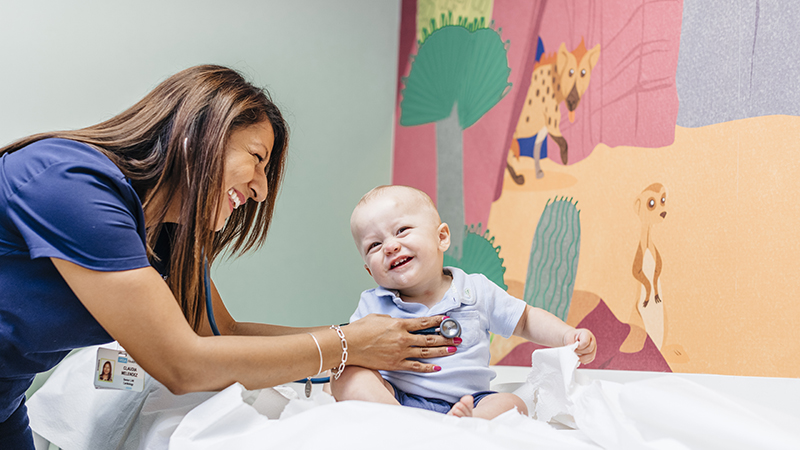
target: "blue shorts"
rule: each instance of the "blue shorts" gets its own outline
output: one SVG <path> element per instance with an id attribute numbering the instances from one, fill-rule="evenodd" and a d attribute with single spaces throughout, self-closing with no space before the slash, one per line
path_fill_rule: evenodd
<path id="1" fill-rule="evenodd" d="M 389 384 L 393 387 L 395 399 L 402 405 L 412 407 L 428 410 L 445 414 L 451 410 L 455 403 L 451 403 L 441 399 L 423 397 L 423 396 L 407 393 L 399 389 L 389 381 Z M 480 391 L 472 394 L 474 399 L 473 406 L 475 408 L 482 399 L 489 395 L 496 394 L 496 391 Z"/>

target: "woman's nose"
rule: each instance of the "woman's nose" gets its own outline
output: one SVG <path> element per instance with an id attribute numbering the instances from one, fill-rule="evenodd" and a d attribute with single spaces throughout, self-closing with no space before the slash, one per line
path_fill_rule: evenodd
<path id="1" fill-rule="evenodd" d="M 255 175 L 253 179 L 249 184 L 251 191 L 251 197 L 257 202 L 261 202 L 265 201 L 267 197 L 268 189 L 267 177 L 265 173 L 257 170 Z"/>

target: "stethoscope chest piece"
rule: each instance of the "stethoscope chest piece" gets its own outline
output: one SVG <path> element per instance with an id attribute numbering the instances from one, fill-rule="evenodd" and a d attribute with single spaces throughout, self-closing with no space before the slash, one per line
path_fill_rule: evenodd
<path id="1" fill-rule="evenodd" d="M 439 333 L 444 337 L 450 339 L 461 336 L 461 326 L 455 319 L 451 318 L 447 318 L 440 323 L 440 329 Z"/>
<path id="2" fill-rule="evenodd" d="M 461 327 L 458 321 L 452 318 L 447 318 L 441 322 L 439 326 L 410 332 L 413 334 L 421 334 L 425 335 L 432 334 L 439 334 L 444 337 L 450 339 L 458 337 L 461 335 Z"/>

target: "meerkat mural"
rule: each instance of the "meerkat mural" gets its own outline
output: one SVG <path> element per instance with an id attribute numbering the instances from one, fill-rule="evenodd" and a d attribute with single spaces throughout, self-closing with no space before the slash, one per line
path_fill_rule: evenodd
<path id="1" fill-rule="evenodd" d="M 636 199 L 634 203 L 634 211 L 638 216 L 641 222 L 641 231 L 639 243 L 633 263 L 632 270 L 633 275 L 642 285 L 638 302 L 635 309 L 641 317 L 646 331 L 660 351 L 664 342 L 665 326 L 664 306 L 662 301 L 660 277 L 663 265 L 661 256 L 651 237 L 651 230 L 653 225 L 663 222 L 667 215 L 666 207 L 667 195 L 665 187 L 659 183 L 654 183 L 646 188 Z"/>
<path id="2" fill-rule="evenodd" d="M 541 56 L 534 67 L 523 108 L 513 135 L 511 152 L 518 161 L 520 156 L 532 156 L 535 161 L 536 177 L 541 179 L 544 175 L 539 164 L 540 158 L 546 156 L 541 154 L 542 143 L 548 135 L 558 145 L 562 162 L 566 165 L 568 161 L 568 145 L 560 130 L 559 123 L 561 116 L 559 105 L 563 102 L 567 106 L 569 122 L 575 121 L 575 110 L 588 87 L 592 71 L 599 59 L 600 44 L 587 51 L 583 39 L 573 52 L 567 50 L 566 46 L 563 42 L 556 53 Z M 524 184 L 524 177 L 518 175 L 509 162 L 506 167 L 517 184 Z"/>

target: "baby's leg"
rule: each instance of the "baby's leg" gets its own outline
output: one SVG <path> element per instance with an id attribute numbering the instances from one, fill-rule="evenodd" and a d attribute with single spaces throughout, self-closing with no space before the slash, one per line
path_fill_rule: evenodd
<path id="1" fill-rule="evenodd" d="M 394 396 L 394 390 L 390 384 L 381 377 L 380 373 L 374 370 L 364 368 L 356 366 L 347 366 L 346 370 L 341 375 L 338 380 L 331 376 L 331 390 L 334 397 L 337 401 L 352 400 L 357 400 L 395 405 L 400 405 Z"/>
<path id="2" fill-rule="evenodd" d="M 516 407 L 521 414 L 527 415 L 527 407 L 524 401 L 519 397 L 510 393 L 498 393 L 485 396 L 474 409 L 473 416 L 488 419 L 492 419 L 513 408 Z"/>

